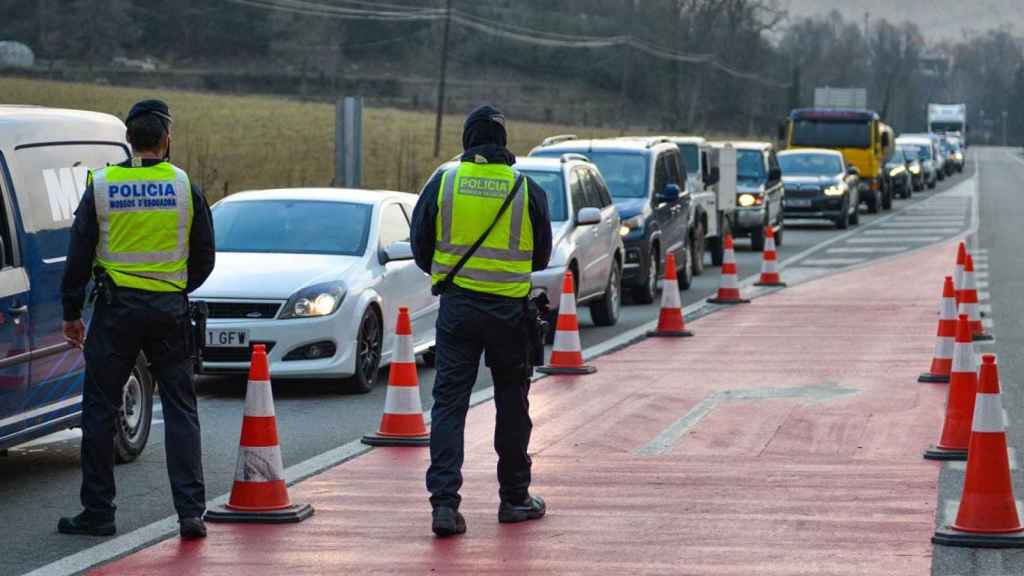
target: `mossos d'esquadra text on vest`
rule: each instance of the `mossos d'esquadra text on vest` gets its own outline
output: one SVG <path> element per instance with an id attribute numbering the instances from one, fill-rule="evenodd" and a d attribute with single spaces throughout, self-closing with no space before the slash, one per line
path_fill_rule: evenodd
<path id="1" fill-rule="evenodd" d="M 499 198 L 504 199 L 510 191 L 510 184 L 508 180 L 476 177 L 468 177 L 464 176 L 459 179 L 459 192 L 465 195 Z"/>

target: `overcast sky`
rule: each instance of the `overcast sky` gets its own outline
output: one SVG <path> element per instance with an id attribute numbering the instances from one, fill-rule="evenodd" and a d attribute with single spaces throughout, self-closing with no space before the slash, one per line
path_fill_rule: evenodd
<path id="1" fill-rule="evenodd" d="M 865 12 L 869 12 L 872 18 L 884 18 L 892 22 L 907 20 L 915 21 L 929 40 L 958 40 L 963 36 L 965 29 L 977 32 L 1009 24 L 1015 35 L 1024 32 L 1024 0 L 781 0 L 783 5 L 788 5 L 791 18 L 815 14 L 826 14 L 836 8 L 847 18 L 853 18 L 862 24 Z"/>

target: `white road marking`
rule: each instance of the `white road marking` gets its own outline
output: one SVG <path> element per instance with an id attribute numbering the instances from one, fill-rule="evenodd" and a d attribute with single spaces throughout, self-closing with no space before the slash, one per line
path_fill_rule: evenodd
<path id="1" fill-rule="evenodd" d="M 907 247 L 889 246 L 879 246 L 877 247 L 839 247 L 828 249 L 825 253 L 832 254 L 860 254 L 889 253 L 895 253 L 907 250 Z"/>
<path id="2" fill-rule="evenodd" d="M 852 238 L 847 241 L 852 244 L 865 244 L 880 243 L 889 244 L 903 242 L 909 242 L 932 243 L 943 239 L 943 236 L 875 236 L 863 238 Z"/>
<path id="3" fill-rule="evenodd" d="M 802 264 L 804 266 L 843 266 L 860 263 L 866 261 L 866 258 L 817 258 L 805 260 Z"/>
<path id="4" fill-rule="evenodd" d="M 869 230 L 865 231 L 865 235 L 873 236 L 880 235 L 903 236 L 909 236 L 927 234 L 940 234 L 951 235 L 959 232 L 959 229 L 945 228 L 922 228 L 904 229 L 889 229 Z"/>

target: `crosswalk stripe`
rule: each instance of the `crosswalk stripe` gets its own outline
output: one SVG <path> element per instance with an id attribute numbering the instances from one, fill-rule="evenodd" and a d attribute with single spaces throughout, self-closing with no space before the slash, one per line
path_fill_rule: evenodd
<path id="1" fill-rule="evenodd" d="M 819 258 L 817 259 L 809 259 L 802 262 L 802 265 L 807 266 L 842 266 L 856 264 L 866 261 L 866 258 Z"/>
<path id="2" fill-rule="evenodd" d="M 867 230 L 863 233 L 866 235 L 911 235 L 934 234 L 950 234 L 958 232 L 960 231 L 958 229 L 948 228 L 916 228 L 912 229 L 896 229 L 874 230 Z"/>
<path id="3" fill-rule="evenodd" d="M 887 243 L 910 242 L 934 242 L 943 239 L 943 236 L 874 236 L 863 238 L 852 238 L 847 240 L 847 243 L 858 244 Z"/>
<path id="4" fill-rule="evenodd" d="M 908 249 L 907 247 L 881 246 L 875 247 L 840 247 L 828 249 L 826 252 L 830 254 L 856 254 L 895 253 L 904 251 Z"/>

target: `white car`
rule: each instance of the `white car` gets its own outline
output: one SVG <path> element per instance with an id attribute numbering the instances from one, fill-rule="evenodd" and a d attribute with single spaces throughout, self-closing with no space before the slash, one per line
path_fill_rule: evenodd
<path id="1" fill-rule="evenodd" d="M 191 299 L 208 303 L 209 313 L 202 373 L 243 373 L 248 370 L 251 344 L 262 343 L 267 346 L 272 378 L 337 379 L 347 391 L 366 392 L 375 384 L 381 367 L 389 362 L 394 348 L 396 320 L 400 306 L 410 308 L 415 353 L 426 353 L 434 346 L 438 299 L 430 293 L 430 278 L 412 262 L 409 222 L 417 196 L 398 192 L 313 188 L 243 192 L 227 197 L 212 207 L 216 235 L 217 255 L 215 271 Z"/>

